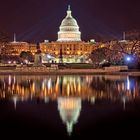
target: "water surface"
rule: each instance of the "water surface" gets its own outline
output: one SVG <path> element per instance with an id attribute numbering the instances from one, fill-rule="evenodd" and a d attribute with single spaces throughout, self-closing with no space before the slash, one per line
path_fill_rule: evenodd
<path id="1" fill-rule="evenodd" d="M 53 138 L 55 137 L 63 139 L 82 138 L 99 138 L 103 136 L 106 138 L 108 137 L 112 139 L 112 134 L 117 138 L 129 136 L 133 138 L 138 135 L 140 124 L 139 122 L 140 118 L 140 78 L 138 77 L 114 75 L 103 75 L 94 76 L 90 75 L 76 76 L 74 75 L 68 76 L 16 76 L 8 75 L 6 76 L 0 76 L 0 125 L 1 133 L 4 137 L 8 137 L 4 133 L 10 134 L 11 138 L 17 138 L 18 140 L 17 133 L 22 137 L 41 138 L 45 137 L 49 137 Z"/>

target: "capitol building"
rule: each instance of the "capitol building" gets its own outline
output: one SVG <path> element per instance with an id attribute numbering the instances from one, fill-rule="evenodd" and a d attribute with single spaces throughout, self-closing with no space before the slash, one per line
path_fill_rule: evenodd
<path id="1" fill-rule="evenodd" d="M 88 61 L 89 56 L 91 53 L 95 48 L 95 44 L 94 40 L 87 42 L 83 41 L 82 42 L 80 29 L 76 20 L 72 15 L 72 12 L 70 6 L 68 6 L 67 12 L 65 17 L 60 24 L 59 30 L 57 34 L 58 34 L 58 38 L 54 41 L 50 42 L 51 41 L 46 40 L 38 44 L 39 45 L 35 44 L 26 42 L 17 41 L 16 39 L 16 35 L 14 33 L 14 41 L 7 43 L 3 52 L 3 54 L 20 56 L 19 55 L 24 51 L 26 52 L 30 52 L 34 55 L 36 54 L 38 45 L 42 54 L 42 59 L 43 63 L 50 63 L 54 62 L 59 63 L 84 63 Z"/>
<path id="2" fill-rule="evenodd" d="M 60 27 L 58 27 L 58 33 L 56 33 L 57 39 L 54 41 L 44 40 L 44 41 L 37 44 L 35 43 L 31 43 L 19 41 L 16 40 L 16 35 L 14 35 L 14 40 L 5 44 L 0 44 L 0 53 L 3 55 L 18 57 L 23 52 L 28 52 L 32 54 L 34 57 L 37 52 L 40 48 L 39 52 L 41 52 L 42 62 L 43 63 L 88 63 L 92 63 L 90 57 L 89 57 L 92 52 L 98 48 L 104 48 L 104 47 L 108 48 L 113 48 L 113 46 L 115 46 L 117 42 L 112 40 L 113 41 L 105 42 L 97 42 L 93 39 L 87 42 L 82 40 L 82 34 L 80 30 L 80 28 L 75 18 L 73 17 L 72 12 L 70 6 L 68 6 L 67 12 L 65 17 L 64 18 L 60 23 Z M 133 40 L 126 40 L 124 36 L 123 35 L 123 40 L 119 40 L 119 43 L 121 43 L 121 45 L 126 47 L 125 49 L 129 54 L 130 52 L 134 42 Z M 136 51 L 139 56 L 139 50 L 136 50 Z M 138 41 L 137 44 L 139 43 Z"/>
<path id="3" fill-rule="evenodd" d="M 40 44 L 40 48 L 42 53 L 45 54 L 50 54 L 54 60 L 55 62 L 59 63 L 60 61 L 60 56 L 62 53 L 63 60 L 61 60 L 65 63 L 85 63 L 88 59 L 89 54 L 93 51 L 94 47 L 94 42 L 85 42 L 81 40 L 81 32 L 80 32 L 78 24 L 76 20 L 72 15 L 72 12 L 69 5 L 68 8 L 66 16 L 62 21 L 58 32 L 58 37 L 57 41 L 49 42 L 50 41 L 45 41 L 41 43 Z"/>

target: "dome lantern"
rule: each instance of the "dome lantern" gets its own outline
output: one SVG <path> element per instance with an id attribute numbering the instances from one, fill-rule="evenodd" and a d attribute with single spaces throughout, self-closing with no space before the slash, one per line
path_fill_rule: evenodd
<path id="1" fill-rule="evenodd" d="M 72 17 L 71 13 L 70 4 L 68 7 L 67 13 L 67 17 Z"/>

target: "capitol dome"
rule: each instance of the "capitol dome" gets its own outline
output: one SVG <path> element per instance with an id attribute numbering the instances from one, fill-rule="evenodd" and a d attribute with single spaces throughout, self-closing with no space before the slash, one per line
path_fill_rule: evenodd
<path id="1" fill-rule="evenodd" d="M 79 27 L 76 20 L 72 17 L 70 7 L 69 5 L 67 12 L 67 15 L 63 20 L 60 26 L 60 31 L 58 33 L 58 41 L 63 41 L 61 42 L 66 41 L 81 41 L 81 32 L 79 31 Z"/>

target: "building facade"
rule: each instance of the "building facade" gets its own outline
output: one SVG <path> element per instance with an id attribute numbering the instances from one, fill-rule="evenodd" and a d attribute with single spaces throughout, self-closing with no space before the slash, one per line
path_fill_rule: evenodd
<path id="1" fill-rule="evenodd" d="M 84 42 L 80 41 L 81 42 L 52 42 L 48 43 L 44 42 L 40 44 L 40 48 L 42 52 L 42 53 L 46 54 L 50 54 L 51 56 L 55 57 L 55 61 L 58 62 L 59 62 L 59 59 L 61 51 L 62 49 L 62 52 L 63 62 L 70 63 L 78 63 L 83 62 L 87 59 L 89 55 L 92 51 L 94 48 L 94 44 L 92 44 L 88 42 Z"/>
<path id="2" fill-rule="evenodd" d="M 30 52 L 34 55 L 36 53 L 37 49 L 37 45 L 32 43 L 22 42 L 13 41 L 13 42 L 6 43 L 4 48 L 2 49 L 2 53 L 8 55 L 17 55 L 17 56 L 21 54 L 21 52 L 24 52 L 22 51 L 26 52 Z"/>

